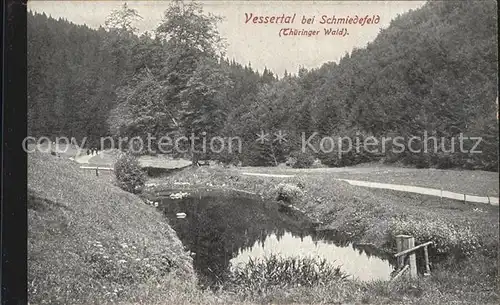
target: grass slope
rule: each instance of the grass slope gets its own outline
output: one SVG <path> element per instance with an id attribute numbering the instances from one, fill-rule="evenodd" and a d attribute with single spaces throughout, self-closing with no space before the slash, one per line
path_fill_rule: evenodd
<path id="1" fill-rule="evenodd" d="M 77 165 L 66 159 L 54 157 L 49 154 L 36 153 L 29 154 L 28 165 L 28 233 L 28 278 L 30 303 L 35 304 L 60 304 L 93 303 L 104 304 L 112 301 L 151 302 L 156 298 L 164 298 L 171 291 L 191 290 L 196 280 L 192 265 L 192 259 L 185 251 L 179 239 L 160 214 L 152 208 L 143 204 L 139 198 L 122 190 L 107 182 L 85 173 Z"/>

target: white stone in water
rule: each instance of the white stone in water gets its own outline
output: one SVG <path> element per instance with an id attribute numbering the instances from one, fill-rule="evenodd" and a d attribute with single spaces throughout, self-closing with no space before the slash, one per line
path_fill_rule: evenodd
<path id="1" fill-rule="evenodd" d="M 190 183 L 188 182 L 176 182 L 178 181 L 174 182 L 174 185 L 190 185 Z"/>
<path id="2" fill-rule="evenodd" d="M 181 199 L 188 196 L 190 194 L 181 191 L 181 192 L 177 193 L 173 193 L 168 196 L 172 199 Z"/>

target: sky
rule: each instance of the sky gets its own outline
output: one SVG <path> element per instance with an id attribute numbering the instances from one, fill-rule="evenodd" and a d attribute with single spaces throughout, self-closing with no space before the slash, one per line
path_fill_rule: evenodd
<path id="1" fill-rule="evenodd" d="M 251 63 L 252 68 L 262 71 L 266 67 L 281 77 L 285 71 L 296 73 L 301 66 L 307 69 L 320 67 L 324 62 L 337 61 L 354 48 L 361 48 L 375 39 L 381 28 L 386 28 L 393 18 L 412 9 L 420 8 L 426 1 L 228 1 L 206 0 L 201 1 L 204 11 L 223 17 L 223 21 L 218 26 L 220 34 L 226 41 L 226 56 L 242 64 Z M 77 24 L 85 24 L 90 27 L 97 28 L 104 23 L 106 16 L 123 5 L 124 1 L 51 1 L 29 0 L 28 9 L 37 12 L 44 13 L 57 19 L 61 17 Z M 140 32 L 153 31 L 161 21 L 170 1 L 127 1 L 128 6 L 137 10 L 143 19 L 135 23 Z M 339 18 L 354 17 L 364 17 L 379 16 L 379 22 L 375 24 L 320 24 L 322 16 Z M 252 23 L 253 17 L 282 16 L 295 16 L 294 22 L 290 24 Z M 300 30 L 313 31 L 317 35 L 307 36 L 279 35 L 290 33 L 286 28 Z M 348 35 L 325 35 L 325 29 L 336 29 L 346 28 Z M 313 24 L 302 24 L 303 18 L 307 19 L 314 17 Z"/>

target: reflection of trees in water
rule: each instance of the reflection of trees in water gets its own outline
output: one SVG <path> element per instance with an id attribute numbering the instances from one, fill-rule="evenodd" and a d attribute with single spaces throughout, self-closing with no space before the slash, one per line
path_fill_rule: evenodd
<path id="1" fill-rule="evenodd" d="M 359 247 L 358 249 L 357 247 L 358 253 L 358 254 L 362 255 L 364 254 L 368 256 L 369 258 L 371 255 L 369 251 L 365 251 L 364 249 Z M 356 248 L 353 244 L 352 247 L 355 251 L 356 249 Z"/>
<path id="2" fill-rule="evenodd" d="M 346 247 L 350 245 L 351 245 L 351 243 L 346 235 L 341 234 L 337 231 L 333 230 L 321 230 L 323 231 L 313 232 L 311 235 L 312 239 L 316 242 L 321 241 L 325 243 L 332 244 L 339 247 Z"/>
<path id="3" fill-rule="evenodd" d="M 396 259 L 390 254 L 370 244 L 361 244 L 352 242 L 347 235 L 341 233 L 335 230 L 325 230 L 316 232 L 311 236 L 315 242 L 320 241 L 327 243 L 332 244 L 339 247 L 346 247 L 350 246 L 361 255 L 367 256 L 367 258 L 374 256 L 383 259 L 388 260 L 393 266 L 396 262 Z"/>
<path id="4" fill-rule="evenodd" d="M 239 252 L 236 254 L 240 254 L 245 251 L 249 251 L 253 249 L 257 245 L 263 248 L 265 246 L 265 242 L 267 238 L 273 235 L 275 236 L 278 242 L 282 240 L 286 233 L 290 234 L 293 238 L 300 238 L 301 241 L 303 241 L 304 237 L 312 233 L 306 230 L 299 230 L 292 228 L 294 227 L 289 228 L 282 225 L 286 225 L 287 224 L 281 223 L 282 226 L 271 229 L 267 229 L 261 230 L 259 235 L 256 241 L 252 242 L 246 243 L 243 247 L 239 248 Z"/>
<path id="5" fill-rule="evenodd" d="M 284 235 L 285 234 L 285 230 L 282 228 L 278 228 L 274 233 L 278 241 L 280 241 Z"/>

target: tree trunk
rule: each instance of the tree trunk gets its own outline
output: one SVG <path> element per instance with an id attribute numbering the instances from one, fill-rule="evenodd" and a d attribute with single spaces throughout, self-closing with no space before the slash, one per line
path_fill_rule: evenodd
<path id="1" fill-rule="evenodd" d="M 195 152 L 192 152 L 192 166 L 199 166 L 199 162 L 198 164 L 199 158 L 199 154 Z"/>

